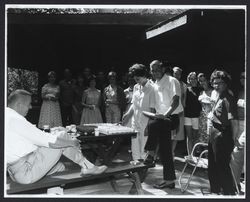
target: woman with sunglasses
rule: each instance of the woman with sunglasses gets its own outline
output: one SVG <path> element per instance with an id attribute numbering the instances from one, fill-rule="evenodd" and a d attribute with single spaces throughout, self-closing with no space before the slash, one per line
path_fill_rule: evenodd
<path id="1" fill-rule="evenodd" d="M 228 195 L 235 195 L 235 189 L 232 175 L 230 167 L 231 154 L 233 150 L 234 146 L 234 139 L 238 134 L 237 107 L 234 97 L 230 94 L 228 90 L 228 86 L 231 80 L 230 76 L 224 71 L 215 70 L 212 74 L 210 80 L 214 89 L 215 89 L 219 96 L 215 103 L 213 108 L 208 117 L 210 121 L 209 127 L 210 135 L 208 147 L 208 176 L 210 184 L 210 191 L 213 193 Z"/>

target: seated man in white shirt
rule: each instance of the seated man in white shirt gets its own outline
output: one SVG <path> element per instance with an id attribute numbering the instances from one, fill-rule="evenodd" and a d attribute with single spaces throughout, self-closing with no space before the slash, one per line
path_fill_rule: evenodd
<path id="1" fill-rule="evenodd" d="M 53 134 L 43 132 L 25 119 L 25 117 L 31 107 L 31 94 L 24 90 L 17 90 L 12 92 L 8 98 L 8 106 L 5 111 L 5 150 L 8 173 L 13 181 L 23 184 L 29 184 L 37 181 L 46 175 L 52 174 L 56 172 L 63 171 L 65 167 L 59 160 L 62 154 L 82 167 L 81 171 L 82 175 L 89 174 L 95 175 L 103 172 L 108 168 L 105 166 L 95 166 L 84 157 L 81 152 L 79 140 L 73 139 L 67 134 L 65 130 L 57 131 Z"/>

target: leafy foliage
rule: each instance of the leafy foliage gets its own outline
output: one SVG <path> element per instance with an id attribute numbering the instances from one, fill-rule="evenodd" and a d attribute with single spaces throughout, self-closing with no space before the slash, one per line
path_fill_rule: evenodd
<path id="1" fill-rule="evenodd" d="M 7 82 L 8 88 L 8 95 L 13 91 L 17 89 L 24 89 L 32 93 L 33 94 L 37 94 L 38 92 L 38 72 L 24 69 L 12 68 L 8 67 L 8 84 Z"/>
<path id="2" fill-rule="evenodd" d="M 150 15 L 152 14 L 157 15 L 174 14 L 176 15 L 181 13 L 185 11 L 187 9 L 153 9 L 143 8 L 139 9 L 129 8 L 124 9 L 122 8 L 75 8 L 51 8 L 47 7 L 49 8 L 8 8 L 8 13 L 23 14 L 92 14 L 97 13 L 95 14 L 101 13 L 122 14 L 133 14 Z"/>

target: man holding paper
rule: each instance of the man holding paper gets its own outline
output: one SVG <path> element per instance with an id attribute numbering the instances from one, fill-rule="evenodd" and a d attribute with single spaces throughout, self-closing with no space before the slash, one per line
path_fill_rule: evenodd
<path id="1" fill-rule="evenodd" d="M 153 186 L 156 188 L 175 188 L 175 182 L 174 182 L 176 178 L 174 166 L 172 153 L 171 138 L 171 130 L 176 129 L 179 123 L 179 113 L 183 112 L 183 107 L 180 101 L 181 92 L 180 85 L 177 79 L 171 76 L 165 75 L 165 68 L 161 61 L 155 60 L 150 64 L 150 68 L 153 78 L 156 80 L 154 86 L 156 105 L 155 107 L 156 111 L 155 118 L 150 120 L 148 124 L 148 139 L 144 149 L 148 151 L 148 156 L 145 161 L 145 163 L 152 163 L 154 160 L 153 156 L 156 149 L 157 145 L 159 145 L 159 150 L 160 158 L 162 162 L 163 166 L 163 180 Z"/>

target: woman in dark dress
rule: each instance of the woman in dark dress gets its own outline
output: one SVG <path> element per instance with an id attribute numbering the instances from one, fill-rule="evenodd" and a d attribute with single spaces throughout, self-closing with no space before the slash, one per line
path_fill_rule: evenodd
<path id="1" fill-rule="evenodd" d="M 82 74 L 79 74 L 77 78 L 76 85 L 74 87 L 74 102 L 72 106 L 72 113 L 73 123 L 77 125 L 81 124 L 80 123 L 83 107 L 82 103 L 81 103 L 84 90 L 86 90 L 87 86 L 85 86 L 85 84 L 84 79 Z"/>
<path id="2" fill-rule="evenodd" d="M 188 85 L 186 93 L 186 98 L 185 113 L 184 124 L 187 137 L 187 144 L 188 158 L 190 161 L 192 160 L 191 153 L 193 147 L 195 142 L 199 137 L 198 136 L 199 122 L 199 118 L 201 109 L 201 105 L 198 99 L 201 90 L 198 86 L 197 76 L 195 72 L 191 72 L 187 77 L 187 81 Z"/>
<path id="3" fill-rule="evenodd" d="M 236 137 L 238 132 L 237 109 L 237 105 L 235 100 L 233 96 L 228 92 L 228 86 L 230 81 L 230 77 L 225 71 L 221 71 L 215 70 L 212 74 L 210 79 L 214 89 L 218 92 L 219 96 L 216 101 L 214 106 L 208 117 L 209 119 L 209 128 L 210 136 L 208 148 L 208 174 L 210 185 L 211 192 L 219 194 L 221 193 L 225 195 L 234 195 L 235 191 L 232 174 L 230 167 L 231 154 L 233 150 L 234 144 L 234 137 Z"/>

